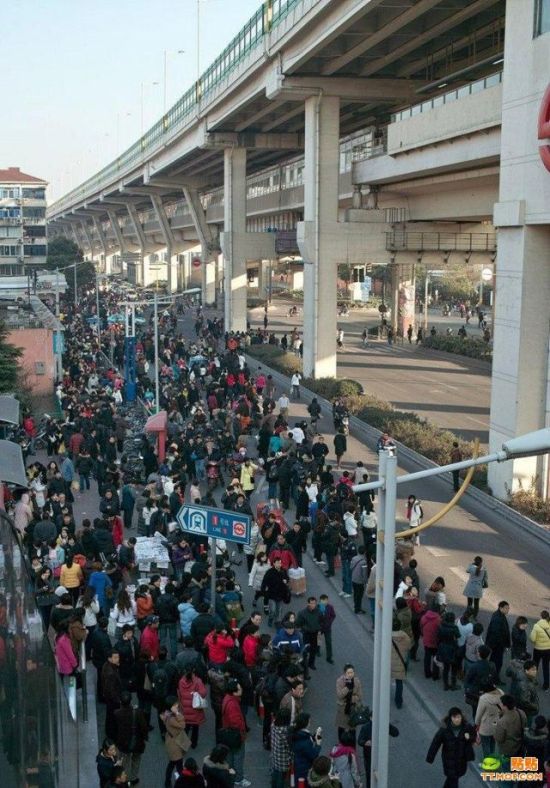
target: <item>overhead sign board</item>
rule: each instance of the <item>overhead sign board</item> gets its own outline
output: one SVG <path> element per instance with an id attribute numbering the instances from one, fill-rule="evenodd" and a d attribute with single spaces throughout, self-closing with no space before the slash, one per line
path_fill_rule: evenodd
<path id="1" fill-rule="evenodd" d="M 235 542 L 249 545 L 252 520 L 250 516 L 220 509 L 197 505 L 183 505 L 177 515 L 177 520 L 182 530 L 195 535 Z"/>

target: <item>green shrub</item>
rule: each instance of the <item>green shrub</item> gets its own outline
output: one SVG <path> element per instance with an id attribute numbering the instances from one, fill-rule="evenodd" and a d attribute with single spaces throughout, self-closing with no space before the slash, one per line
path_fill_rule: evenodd
<path id="1" fill-rule="evenodd" d="M 550 524 L 550 499 L 545 498 L 540 495 L 537 488 L 537 479 L 532 479 L 530 487 L 527 489 L 520 488 L 514 492 L 509 492 L 509 498 L 508 503 L 512 508 L 535 521 L 546 525 Z"/>
<path id="2" fill-rule="evenodd" d="M 283 374 L 291 376 L 294 372 L 302 370 L 302 363 L 300 358 L 291 353 L 286 353 L 278 347 L 273 345 L 259 344 L 261 345 L 250 345 L 246 350 L 247 353 L 258 360 L 259 362 L 267 364 Z"/>
<path id="3" fill-rule="evenodd" d="M 482 360 L 492 360 L 492 349 L 489 344 L 481 340 L 473 338 L 454 336 L 439 335 L 433 336 L 429 335 L 423 339 L 423 346 L 431 349 L 438 350 Z"/>

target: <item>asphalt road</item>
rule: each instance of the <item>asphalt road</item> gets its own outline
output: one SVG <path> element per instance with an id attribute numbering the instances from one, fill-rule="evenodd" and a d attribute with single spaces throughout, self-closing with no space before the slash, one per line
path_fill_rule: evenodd
<path id="1" fill-rule="evenodd" d="M 485 362 L 424 349 L 407 343 L 388 345 L 386 341 L 370 340 L 366 349 L 360 337 L 365 326 L 375 326 L 380 319 L 375 309 L 351 310 L 349 317 L 339 317 L 338 327 L 344 330 L 344 348 L 338 351 L 338 376 L 354 378 L 370 393 L 391 403 L 400 410 L 412 411 L 443 428 L 452 430 L 468 440 L 479 437 L 481 445 L 487 445 L 491 388 L 490 365 Z M 276 299 L 270 307 L 268 328 L 278 334 L 292 329 L 296 324 L 301 331 L 303 315 L 301 311 L 296 318 L 287 318 L 289 302 Z M 437 332 L 443 334 L 450 326 L 455 334 L 464 322 L 457 317 L 443 318 L 439 312 L 430 311 L 429 326 L 435 325 Z M 262 307 L 250 310 L 250 320 L 253 327 L 263 324 L 264 311 Z M 473 321 L 467 328 L 468 336 L 481 336 Z"/>

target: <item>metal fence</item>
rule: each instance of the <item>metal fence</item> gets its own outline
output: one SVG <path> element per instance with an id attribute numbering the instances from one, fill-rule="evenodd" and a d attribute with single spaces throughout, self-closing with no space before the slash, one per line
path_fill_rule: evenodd
<path id="1" fill-rule="evenodd" d="M 486 252 L 491 253 L 496 250 L 496 233 L 445 233 L 395 231 L 386 233 L 386 250 L 391 251 L 435 251 Z"/>

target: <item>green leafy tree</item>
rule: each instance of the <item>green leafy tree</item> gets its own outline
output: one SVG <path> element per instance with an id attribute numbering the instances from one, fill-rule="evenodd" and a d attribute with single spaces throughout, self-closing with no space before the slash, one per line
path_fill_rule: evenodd
<path id="1" fill-rule="evenodd" d="M 52 240 L 48 245 L 47 268 L 54 271 L 56 268 L 63 269 L 75 263 L 79 263 L 76 270 L 77 278 L 77 286 L 87 285 L 95 281 L 95 268 L 92 262 L 83 262 L 83 258 L 82 251 L 75 242 L 63 235 Z M 63 273 L 67 282 L 69 293 L 72 294 L 74 287 L 74 268 L 67 268 Z"/>
<path id="2" fill-rule="evenodd" d="M 9 343 L 7 340 L 9 332 L 4 322 L 0 320 L 0 394 L 15 392 L 18 388 L 18 376 L 20 369 L 18 361 L 22 354 L 22 350 Z"/>
<path id="3" fill-rule="evenodd" d="M 61 269 L 75 262 L 81 262 L 83 258 L 82 251 L 74 241 L 64 236 L 59 236 L 48 242 L 48 251 L 46 264 L 49 269 L 54 270 L 57 268 Z"/>

